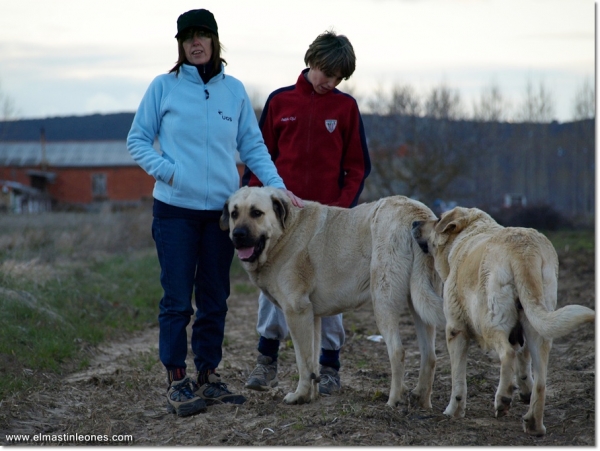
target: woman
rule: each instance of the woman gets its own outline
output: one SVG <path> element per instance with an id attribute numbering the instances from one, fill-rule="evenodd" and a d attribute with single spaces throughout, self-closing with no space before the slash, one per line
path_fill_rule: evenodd
<path id="1" fill-rule="evenodd" d="M 152 232 L 161 266 L 161 284 L 165 293 L 160 302 L 159 325 L 159 355 L 168 375 L 167 407 L 169 411 L 183 416 L 205 411 L 207 405 L 221 402 L 240 404 L 246 399 L 229 391 L 216 372 L 222 356 L 222 346 L 229 288 L 229 272 L 234 250 L 227 233 L 220 230 L 218 220 L 226 200 L 240 186 L 235 157 L 237 149 L 242 160 L 267 185 L 285 189 L 265 146 L 248 96 L 241 82 L 225 73 L 217 24 L 212 13 L 204 9 L 185 12 L 177 20 L 178 61 L 168 74 L 159 75 L 151 83 L 140 104 L 128 136 L 127 144 L 132 157 L 149 174 L 155 178 Z M 191 303 L 192 291 L 195 295 L 197 311 L 193 324 L 191 342 L 197 374 L 196 382 L 186 375 L 187 338 L 186 327 L 193 312 Z M 294 205 L 302 206 L 302 201 L 286 190 Z M 153 147 L 155 136 L 159 140 L 161 153 L 156 152 Z"/>

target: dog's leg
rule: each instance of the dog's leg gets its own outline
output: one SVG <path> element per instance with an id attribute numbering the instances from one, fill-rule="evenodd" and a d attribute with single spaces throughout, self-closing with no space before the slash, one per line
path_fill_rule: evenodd
<path id="1" fill-rule="evenodd" d="M 371 273 L 371 297 L 377 326 L 385 341 L 391 366 L 392 378 L 389 397 L 387 404 L 393 408 L 400 402 L 407 388 L 404 382 L 405 370 L 405 352 L 400 335 L 399 326 L 401 308 L 408 303 L 410 290 L 409 273 L 407 269 L 409 262 L 403 261 L 397 262 L 398 256 L 394 251 L 399 249 L 399 245 L 392 242 L 380 249 L 374 250 L 372 260 Z M 411 254 L 407 251 L 402 255 L 406 256 Z"/>
<path id="2" fill-rule="evenodd" d="M 464 327 L 458 327 L 449 321 L 446 327 L 446 339 L 451 366 L 452 385 L 451 398 L 449 403 L 444 412 L 445 415 L 456 418 L 464 417 L 465 413 L 467 388 L 466 379 L 466 369 L 467 353 L 469 342 L 469 338 Z"/>
<path id="3" fill-rule="evenodd" d="M 495 330 L 488 333 L 488 340 L 495 344 L 495 349 L 500 359 L 501 364 L 500 371 L 500 378 L 495 397 L 494 405 L 496 418 L 506 415 L 511 406 L 513 390 L 513 380 L 515 372 L 515 367 L 516 353 L 509 341 L 508 336 L 504 331 Z"/>
<path id="4" fill-rule="evenodd" d="M 546 429 L 543 423 L 543 416 L 545 404 L 545 395 L 547 372 L 547 368 L 552 341 L 545 339 L 532 330 L 531 325 L 525 327 L 526 340 L 527 340 L 532 361 L 533 377 L 534 384 L 531 396 L 530 406 L 528 412 L 524 415 L 523 420 L 524 431 L 530 435 L 539 436 L 545 435 Z"/>
<path id="5" fill-rule="evenodd" d="M 517 382 L 519 389 L 520 400 L 529 405 L 531 396 L 533 384 L 533 380 L 531 372 L 531 358 L 527 341 L 522 348 L 517 351 L 517 359 L 516 372 Z"/>
<path id="6" fill-rule="evenodd" d="M 432 408 L 431 397 L 436 365 L 435 344 L 435 327 L 424 323 L 421 318 L 415 311 L 411 301 L 409 301 L 409 309 L 414 319 L 421 358 L 419 375 L 417 387 L 411 391 L 411 400 L 414 400 L 420 407 L 430 409 Z"/>
<path id="7" fill-rule="evenodd" d="M 321 351 L 321 317 L 314 317 L 314 329 L 313 352 L 313 360 L 312 364 L 315 369 L 315 379 L 311 379 L 311 400 L 315 400 L 319 397 L 319 393 L 318 386 L 320 379 L 320 374 L 316 372 L 316 369 L 319 368 L 319 358 Z"/>
<path id="8" fill-rule="evenodd" d="M 407 388 L 404 382 L 405 364 L 405 350 L 402 344 L 401 338 L 398 331 L 380 327 L 380 330 L 387 346 L 388 355 L 391 363 L 392 379 L 387 405 L 394 407 L 399 404 Z"/>
<path id="9" fill-rule="evenodd" d="M 287 394 L 284 398 L 285 404 L 297 404 L 310 403 L 312 396 L 311 390 L 314 380 L 311 376 L 315 377 L 318 373 L 314 355 L 315 345 L 315 330 L 314 332 L 315 321 L 312 306 L 308 301 L 305 308 L 299 311 L 294 310 L 291 306 L 284 312 L 294 347 L 299 376 L 299 382 L 296 391 Z"/>
<path id="10" fill-rule="evenodd" d="M 392 309 L 382 307 L 381 298 L 374 303 L 374 310 L 376 322 L 386 344 L 391 366 L 392 375 L 392 379 L 389 396 L 387 404 L 394 408 L 401 400 L 403 395 L 407 388 L 404 383 L 405 361 L 405 350 L 402 343 L 399 331 L 399 314 Z"/>

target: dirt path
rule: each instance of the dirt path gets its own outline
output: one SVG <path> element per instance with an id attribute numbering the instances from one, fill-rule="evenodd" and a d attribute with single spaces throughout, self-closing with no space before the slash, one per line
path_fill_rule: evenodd
<path id="1" fill-rule="evenodd" d="M 5 434 L 69 434 L 132 435 L 135 445 L 247 445 L 344 445 L 348 446 L 457 445 L 549 446 L 572 445 L 595 446 L 595 331 L 592 325 L 582 326 L 567 337 L 555 341 L 550 360 L 545 417 L 546 438 L 532 438 L 523 433 L 520 419 L 527 409 L 516 394 L 508 417 L 494 419 L 493 398 L 499 375 L 497 361 L 473 345 L 469 348 L 467 414 L 463 420 L 449 420 L 442 415 L 450 394 L 449 362 L 442 331 L 438 331 L 436 347 L 438 356 L 432 411 L 412 408 L 405 404 L 393 409 L 385 404 L 389 389 L 390 369 L 385 345 L 367 340 L 368 335 L 378 334 L 370 307 L 344 315 L 347 341 L 342 353 L 342 394 L 307 405 L 287 406 L 282 401 L 285 394 L 295 388 L 295 360 L 292 348 L 283 347 L 280 359 L 280 386 L 268 393 L 256 393 L 242 388 L 256 358 L 256 294 L 234 295 L 230 298 L 223 360 L 219 372 L 232 389 L 245 395 L 249 400 L 242 406 L 213 406 L 204 414 L 181 419 L 165 412 L 165 376 L 157 357 L 158 328 L 150 328 L 121 343 L 110 343 L 97 349 L 89 368 L 58 380 L 46 375 L 33 375 L 43 380 L 43 390 L 5 401 L 0 406 L 0 444 L 6 444 Z M 558 305 L 576 303 L 594 308 L 594 253 L 562 254 Z M 412 388 L 417 381 L 419 358 L 414 328 L 408 313 L 401 324 L 401 335 L 407 350 L 407 385 Z"/>

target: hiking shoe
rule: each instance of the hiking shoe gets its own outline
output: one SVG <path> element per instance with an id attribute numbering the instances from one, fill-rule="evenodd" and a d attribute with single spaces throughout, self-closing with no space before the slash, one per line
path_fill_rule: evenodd
<path id="1" fill-rule="evenodd" d="M 271 357 L 259 355 L 257 359 L 257 364 L 251 373 L 245 386 L 245 388 L 261 391 L 266 391 L 278 385 L 277 372 L 277 361 L 273 361 Z"/>
<path id="2" fill-rule="evenodd" d="M 337 370 L 331 367 L 327 366 L 320 366 L 320 381 L 318 386 L 320 394 L 326 396 L 330 396 L 331 394 L 339 392 L 341 388 L 341 384 L 339 374 Z"/>
<path id="3" fill-rule="evenodd" d="M 203 399 L 206 405 L 210 406 L 216 404 L 226 403 L 235 404 L 243 404 L 247 399 L 243 396 L 234 394 L 227 389 L 227 385 L 221 382 L 220 376 L 214 372 L 208 375 L 208 382 L 201 386 L 194 382 L 194 393 L 198 396 Z"/>
<path id="4" fill-rule="evenodd" d="M 169 413 L 175 413 L 179 416 L 186 416 L 207 411 L 207 406 L 205 402 L 201 397 L 197 396 L 193 393 L 191 381 L 188 377 L 179 381 L 172 381 L 167 394 L 167 409 Z"/>

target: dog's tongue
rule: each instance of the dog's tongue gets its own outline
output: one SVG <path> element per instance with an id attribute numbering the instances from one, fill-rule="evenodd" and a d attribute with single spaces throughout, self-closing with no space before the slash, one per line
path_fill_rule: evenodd
<path id="1" fill-rule="evenodd" d="M 246 248 L 241 248 L 237 249 L 238 255 L 239 258 L 243 260 L 243 259 L 247 259 L 251 257 L 254 251 L 254 249 L 253 247 L 250 247 Z"/>

